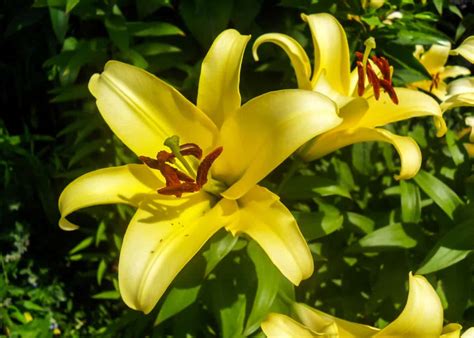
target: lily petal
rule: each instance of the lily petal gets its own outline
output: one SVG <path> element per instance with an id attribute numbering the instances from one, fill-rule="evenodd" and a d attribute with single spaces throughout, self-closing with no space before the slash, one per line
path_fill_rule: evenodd
<path id="1" fill-rule="evenodd" d="M 293 308 L 298 317 L 304 325 L 313 330 L 318 332 L 323 330 L 332 324 L 337 328 L 338 337 L 345 338 L 366 338 L 371 337 L 379 331 L 379 329 L 366 325 L 351 322 L 337 318 L 301 303 L 294 303 Z"/>
<path id="2" fill-rule="evenodd" d="M 471 130 L 469 138 L 470 142 L 473 142 L 474 144 L 474 116 L 470 116 L 465 118 L 465 122 L 467 126 L 471 127 Z"/>
<path id="3" fill-rule="evenodd" d="M 309 59 L 303 47 L 293 38 L 284 34 L 273 33 L 261 35 L 254 43 L 252 49 L 253 56 L 256 62 L 259 60 L 257 52 L 259 46 L 265 43 L 273 43 L 281 47 L 288 56 L 295 71 L 296 79 L 297 77 L 298 88 L 303 89 L 311 90 L 312 88 L 310 81 L 311 73 L 311 67 Z"/>
<path id="4" fill-rule="evenodd" d="M 439 298 L 436 292 L 427 280 L 422 276 L 413 276 L 410 272 L 409 283 L 409 289 L 408 298 L 404 309 L 397 319 L 392 322 L 373 337 L 401 337 L 411 337 L 415 338 L 434 337 L 439 337 L 442 331 L 443 317 L 443 309 Z"/>
<path id="5" fill-rule="evenodd" d="M 467 75 L 470 75 L 471 73 L 469 69 L 465 67 L 459 66 L 446 66 L 441 74 L 440 72 L 440 78 L 442 79 Z"/>
<path id="6" fill-rule="evenodd" d="M 450 44 L 443 45 L 433 44 L 430 49 L 421 56 L 420 61 L 426 69 L 430 74 L 435 74 L 441 71 L 446 63 L 448 59 L 451 47 Z"/>
<path id="7" fill-rule="evenodd" d="M 472 327 L 470 328 L 464 332 L 461 336 L 461 338 L 474 338 L 474 328 Z"/>
<path id="8" fill-rule="evenodd" d="M 318 334 L 310 329 L 302 325 L 288 316 L 281 314 L 274 313 L 270 313 L 265 320 L 261 323 L 261 327 L 266 336 L 270 338 L 274 337 L 283 338 L 296 338 L 300 337 L 303 338 L 310 337 L 327 336 L 324 334 Z M 333 338 L 339 338 L 337 336 Z"/>
<path id="9" fill-rule="evenodd" d="M 314 51 L 314 68 L 312 80 L 313 86 L 316 84 L 322 71 L 326 70 L 327 79 L 331 86 L 343 95 L 349 96 L 350 74 L 350 66 L 349 51 L 347 39 L 345 32 L 343 28 L 336 18 L 329 14 L 323 13 L 318 14 L 306 15 L 302 14 L 302 19 L 308 23 L 310 28 L 313 41 Z"/>
<path id="10" fill-rule="evenodd" d="M 443 329 L 440 338 L 459 338 L 460 336 L 461 331 L 462 327 L 461 325 L 453 323 L 453 324 L 446 325 Z"/>
<path id="11" fill-rule="evenodd" d="M 96 99 L 98 108 L 103 117 L 112 130 L 135 154 L 154 157 L 162 147 L 165 139 L 174 135 L 180 136 L 183 143 L 193 142 L 198 144 L 204 149 L 211 149 L 217 134 L 217 129 L 210 119 L 176 90 L 158 78 L 142 69 L 123 63 L 115 61 L 109 61 L 105 66 L 104 72 L 100 74 L 94 74 L 89 81 L 89 89 Z"/>
<path id="12" fill-rule="evenodd" d="M 460 55 L 464 57 L 467 60 L 472 63 L 474 63 L 474 36 L 470 36 L 464 40 L 456 49 L 451 50 L 450 54 L 453 55 Z"/>
<path id="13" fill-rule="evenodd" d="M 440 108 L 444 111 L 458 107 L 467 106 L 474 106 L 474 77 L 467 77 L 451 81 L 448 86 L 448 94 L 445 99 Z"/>
<path id="14" fill-rule="evenodd" d="M 251 36 L 243 36 L 237 31 L 233 29 L 228 29 L 220 34 L 213 43 L 202 64 L 197 101 L 197 107 L 207 114 L 219 128 L 225 119 L 241 106 L 241 98 L 239 90 L 240 74 L 241 66 L 245 48 Z"/>
<path id="15" fill-rule="evenodd" d="M 196 254 L 209 238 L 229 221 L 237 206 L 234 201 L 222 200 L 212 207 L 212 197 L 206 193 L 200 192 L 178 199 L 173 197 L 165 198 L 159 196 L 155 199 L 148 199 L 141 203 L 139 208 L 130 223 L 126 232 L 121 250 L 119 264 L 119 284 L 122 297 L 129 307 L 148 313 L 151 311 L 172 281 L 189 260 Z"/>
<path id="16" fill-rule="evenodd" d="M 238 221 L 226 228 L 234 234 L 241 233 L 246 233 L 256 241 L 267 254 L 274 264 L 288 280 L 297 286 L 302 280 L 311 276 L 314 270 L 313 259 L 305 240 L 300 231 L 295 219 L 289 210 L 279 201 L 279 197 L 263 187 L 256 186 L 242 197 L 238 201 L 240 209 Z"/>
<path id="17" fill-rule="evenodd" d="M 420 168 L 422 159 L 421 152 L 417 143 L 410 137 L 395 135 L 384 129 L 378 128 L 353 128 L 326 133 L 317 138 L 306 152 L 302 154 L 302 158 L 306 161 L 310 161 L 321 157 L 338 149 L 355 143 L 373 141 L 378 141 L 391 143 L 396 149 L 401 159 L 401 167 L 400 174 L 395 176 L 396 179 L 409 179 L 416 175 Z"/>
<path id="18" fill-rule="evenodd" d="M 443 136 L 447 130 L 446 124 L 442 116 L 442 112 L 438 103 L 428 95 L 415 90 L 404 88 L 396 88 L 396 93 L 399 99 L 399 105 L 394 105 L 387 93 L 381 93 L 380 99 L 376 101 L 374 97 L 368 98 L 369 108 L 365 114 L 360 120 L 358 126 L 363 127 L 375 127 L 415 117 L 426 116 L 433 115 L 438 137 Z"/>
<path id="19" fill-rule="evenodd" d="M 84 174 L 67 185 L 61 194 L 59 200 L 59 208 L 61 215 L 59 226 L 64 230 L 76 230 L 78 226 L 68 221 L 65 217 L 73 212 L 82 208 L 103 204 L 123 203 L 138 206 L 139 202 L 148 194 L 155 193 L 155 190 L 164 185 L 145 165 L 133 164 L 123 166 L 101 169 Z"/>
<path id="20" fill-rule="evenodd" d="M 323 95 L 310 91 L 293 89 L 295 90 L 284 90 L 267 93 L 251 100 L 244 105 L 222 125 L 220 142 L 224 150 L 213 166 L 213 177 L 220 178 L 231 187 L 221 194 L 228 199 L 237 199 L 243 195 L 302 145 L 314 137 L 336 126 L 342 121 L 337 115 L 338 109 L 335 103 Z"/>

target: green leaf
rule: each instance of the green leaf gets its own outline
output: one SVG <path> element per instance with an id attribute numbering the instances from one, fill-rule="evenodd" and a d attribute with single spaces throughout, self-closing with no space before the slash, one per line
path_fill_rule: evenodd
<path id="1" fill-rule="evenodd" d="M 444 0 L 433 0 L 433 2 L 437 11 L 440 15 L 442 15 L 443 9 Z"/>
<path id="2" fill-rule="evenodd" d="M 67 13 L 63 10 L 51 7 L 50 6 L 49 10 L 52 27 L 58 41 L 61 43 L 63 42 L 68 28 L 68 21 L 69 17 Z"/>
<path id="3" fill-rule="evenodd" d="M 72 249 L 69 252 L 70 255 L 72 255 L 91 246 L 94 241 L 94 237 L 90 236 L 84 239 Z"/>
<path id="4" fill-rule="evenodd" d="M 431 174 L 425 171 L 420 170 L 418 174 L 413 178 L 418 185 L 452 220 L 454 211 L 460 206 L 464 204 L 460 198 L 454 191 L 441 181 Z"/>
<path id="5" fill-rule="evenodd" d="M 352 163 L 355 169 L 361 174 L 366 176 L 370 176 L 374 171 L 373 161 L 371 159 L 371 153 L 374 146 L 374 142 L 365 142 L 361 143 L 357 143 L 352 146 Z"/>
<path id="6" fill-rule="evenodd" d="M 408 181 L 400 180 L 401 204 L 401 211 L 402 221 L 408 223 L 418 223 L 421 218 L 421 201 L 419 187 Z"/>
<path id="7" fill-rule="evenodd" d="M 363 250 L 368 249 L 374 249 L 378 251 L 377 249 L 390 248 L 402 248 L 406 249 L 415 247 L 418 244 L 419 236 L 415 228 L 397 223 L 380 228 L 362 238 L 358 243 Z"/>
<path id="8" fill-rule="evenodd" d="M 74 7 L 80 3 L 80 0 L 67 0 L 66 7 L 66 13 L 69 14 L 74 8 Z"/>
<path id="9" fill-rule="evenodd" d="M 142 18 L 154 13 L 156 11 L 162 7 L 171 7 L 171 1 L 169 0 L 137 0 L 136 3 L 137 11 L 140 18 Z"/>
<path id="10" fill-rule="evenodd" d="M 228 232 L 219 232 L 209 243 L 209 248 L 203 252 L 203 255 L 206 260 L 206 268 L 204 274 L 206 276 L 210 273 L 225 256 L 230 253 L 235 246 L 238 241 L 239 237 L 235 236 Z"/>
<path id="11" fill-rule="evenodd" d="M 101 259 L 99 265 L 97 269 L 97 274 L 96 276 L 97 280 L 97 284 L 100 285 L 101 285 L 103 277 L 106 271 L 107 267 L 107 265 L 104 259 Z"/>
<path id="12" fill-rule="evenodd" d="M 336 181 L 320 176 L 295 176 L 288 180 L 282 188 L 280 193 L 283 198 L 291 200 L 298 199 L 308 199 L 318 195 L 323 196 L 331 196 L 336 195 L 351 198 L 350 193 L 346 188 L 340 185 Z"/>
<path id="13" fill-rule="evenodd" d="M 199 42 L 203 48 L 208 48 L 218 34 L 228 27 L 233 7 L 233 0 L 222 1 L 220 0 L 182 0 L 179 9 L 179 11 L 186 25 L 194 36 Z"/>
<path id="14" fill-rule="evenodd" d="M 459 142 L 458 141 L 456 134 L 452 131 L 448 129 L 447 133 L 446 134 L 446 141 L 448 148 L 449 151 L 454 162 L 457 166 L 465 162 L 465 157 L 464 152 L 459 148 L 464 146 Z"/>
<path id="15" fill-rule="evenodd" d="M 360 229 L 365 233 L 369 233 L 373 231 L 375 224 L 375 222 L 370 218 L 366 216 L 357 213 L 351 212 L 346 212 L 346 218 L 349 223 L 355 226 Z"/>
<path id="16" fill-rule="evenodd" d="M 244 332 L 244 336 L 247 336 L 259 329 L 261 321 L 265 318 L 277 295 L 280 287 L 281 274 L 265 253 L 255 241 L 250 241 L 247 247 L 248 254 L 255 266 L 258 283 L 257 289 L 252 307 L 249 314 Z"/>
<path id="17" fill-rule="evenodd" d="M 173 45 L 169 44 L 154 42 L 147 42 L 142 44 L 134 46 L 134 48 L 141 54 L 147 56 L 152 56 L 167 53 L 172 53 L 181 52 L 180 48 Z"/>
<path id="18" fill-rule="evenodd" d="M 201 284 L 199 284 L 194 286 L 186 288 L 182 288 L 174 287 L 170 290 L 166 297 L 155 321 L 155 326 L 162 322 L 180 312 L 195 302 L 201 288 Z"/>
<path id="19" fill-rule="evenodd" d="M 473 251 L 474 247 L 474 222 L 470 219 L 456 226 L 445 234 L 437 243 L 433 249 L 428 254 L 420 266 L 417 272 L 419 274 L 428 274 L 448 267 L 466 258 L 469 253 Z"/>
<path id="20" fill-rule="evenodd" d="M 116 300 L 120 299 L 120 295 L 118 291 L 114 290 L 108 290 L 110 291 L 106 291 L 98 293 L 92 296 L 93 299 L 103 299 Z"/>
<path id="21" fill-rule="evenodd" d="M 177 27 L 169 23 L 163 22 L 127 22 L 127 28 L 131 35 L 139 37 L 151 37 L 172 36 L 179 35 L 183 36 L 185 35 L 183 31 Z"/>
<path id="22" fill-rule="evenodd" d="M 127 51 L 130 45 L 130 41 L 129 30 L 128 32 L 126 21 L 124 17 L 120 15 L 111 15 L 106 17 L 104 23 L 110 38 L 115 45 L 122 51 Z"/>
<path id="23" fill-rule="evenodd" d="M 341 228 L 344 220 L 344 218 L 342 214 L 338 212 L 334 213 L 318 212 L 292 212 L 306 240 L 310 241 L 316 239 L 326 236 Z"/>

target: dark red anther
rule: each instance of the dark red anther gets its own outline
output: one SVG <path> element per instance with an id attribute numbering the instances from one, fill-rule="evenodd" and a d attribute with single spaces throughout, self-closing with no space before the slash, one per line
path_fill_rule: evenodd
<path id="1" fill-rule="evenodd" d="M 159 151 L 156 157 L 158 161 L 163 163 L 172 161 L 174 159 L 175 155 L 166 151 Z"/>
<path id="2" fill-rule="evenodd" d="M 387 92 L 393 103 L 398 104 L 399 102 L 397 95 L 391 83 L 388 81 L 384 79 L 380 79 L 380 84 L 386 92 Z"/>
<path id="3" fill-rule="evenodd" d="M 207 177 L 209 170 L 213 163 L 222 152 L 223 151 L 223 147 L 218 147 L 206 156 L 200 164 L 198 168 L 196 182 L 198 185 L 202 187 L 206 182 L 207 184 Z"/>
<path id="4" fill-rule="evenodd" d="M 356 63 L 358 74 L 358 95 L 361 96 L 363 95 L 365 88 L 365 78 L 364 69 L 361 61 L 357 61 Z"/>
<path id="5" fill-rule="evenodd" d="M 391 74 L 390 65 L 388 61 L 385 57 L 380 57 L 381 62 L 382 66 L 381 71 L 385 80 L 389 81 L 390 83 L 392 82 L 391 78 Z"/>
<path id="6" fill-rule="evenodd" d="M 358 51 L 356 51 L 355 54 L 356 56 L 359 61 L 363 61 L 363 53 L 362 53 Z"/>
<path id="7" fill-rule="evenodd" d="M 146 156 L 139 156 L 140 161 L 141 161 L 146 165 L 151 168 L 160 170 L 159 169 L 159 165 L 160 163 L 159 161 Z"/>
<path id="8" fill-rule="evenodd" d="M 183 156 L 191 155 L 198 159 L 201 159 L 202 157 L 202 150 L 197 144 L 191 143 L 185 143 L 187 144 L 182 144 L 180 147 L 180 151 Z"/>
<path id="9" fill-rule="evenodd" d="M 168 186 L 158 189 L 157 192 L 164 195 L 173 195 L 177 197 L 181 197 L 183 193 L 188 193 L 195 192 L 199 191 L 201 187 L 196 183 L 194 182 L 186 182 L 176 185 L 172 186 Z"/>
<path id="10" fill-rule="evenodd" d="M 367 63 L 366 68 L 366 70 L 369 82 L 373 87 L 374 93 L 376 100 L 378 100 L 380 96 L 380 84 L 376 74 L 369 63 Z"/>

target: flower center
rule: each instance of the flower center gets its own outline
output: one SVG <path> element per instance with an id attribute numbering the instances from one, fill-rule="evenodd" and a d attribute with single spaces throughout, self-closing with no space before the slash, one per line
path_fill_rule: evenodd
<path id="1" fill-rule="evenodd" d="M 196 173 L 185 157 L 191 156 L 201 161 L 203 151 L 197 144 L 191 143 L 179 144 L 179 136 L 171 136 L 165 140 L 164 144 L 172 151 L 170 152 L 163 150 L 159 151 L 155 159 L 145 156 L 139 156 L 139 159 L 150 168 L 159 170 L 165 179 L 166 186 L 157 190 L 158 193 L 164 195 L 173 195 L 179 198 L 184 193 L 190 193 L 200 191 L 208 181 L 208 174 L 211 166 L 223 151 L 223 147 L 218 147 L 205 156 L 199 164 Z M 179 162 L 185 170 L 183 171 L 177 168 L 177 162 Z M 217 189 L 210 189 L 210 193 Z M 213 182 L 214 187 L 218 182 Z"/>
<path id="2" fill-rule="evenodd" d="M 356 52 L 357 59 L 356 63 L 358 74 L 358 96 L 363 96 L 365 89 L 365 75 L 367 75 L 368 82 L 373 87 L 375 99 L 378 100 L 380 96 L 381 87 L 386 92 L 394 103 L 398 104 L 398 98 L 392 84 L 392 69 L 387 59 L 383 57 L 372 56 L 371 60 L 375 66 L 379 69 L 381 75 L 381 79 L 374 70 L 372 64 L 368 61 L 371 50 L 376 47 L 374 38 L 369 38 L 364 43 L 366 48 L 363 54 L 360 52 Z"/>
<path id="3" fill-rule="evenodd" d="M 433 88 L 438 88 L 440 81 L 440 73 L 435 73 L 437 74 L 432 75 L 432 81 L 430 86 L 429 91 L 432 92 Z"/>

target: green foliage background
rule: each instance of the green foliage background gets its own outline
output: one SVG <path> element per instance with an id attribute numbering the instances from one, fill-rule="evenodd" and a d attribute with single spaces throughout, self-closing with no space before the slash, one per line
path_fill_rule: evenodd
<path id="1" fill-rule="evenodd" d="M 117 290 L 117 265 L 122 236 L 134 211 L 124 206 L 93 207 L 71 216 L 82 228 L 69 234 L 58 229 L 57 197 L 66 184 L 83 173 L 103 167 L 138 161 L 133 154 L 116 139 L 99 115 L 86 84 L 92 73 L 100 72 L 108 59 L 118 59 L 153 71 L 194 101 L 202 58 L 215 37 L 230 26 L 254 38 L 269 32 L 283 32 L 296 38 L 311 53 L 310 34 L 298 15 L 305 13 L 330 12 L 342 22 L 349 37 L 351 52 L 363 49 L 363 41 L 370 36 L 376 37 L 378 53 L 387 56 L 395 67 L 395 81 L 398 86 L 429 76 L 412 55 L 415 45 L 449 41 L 455 45 L 474 32 L 473 2 L 389 0 L 379 9 L 363 8 L 358 0 L 267 0 L 120 0 L 28 0 L 2 1 L 0 7 L 0 68 L 1 72 L 0 169 L 2 180 L 0 204 L 0 329 L 5 337 L 52 337 L 56 327 L 67 337 L 102 336 L 106 337 L 219 336 L 225 337 L 262 336 L 258 325 L 269 311 L 288 312 L 287 300 L 295 299 L 350 320 L 382 326 L 396 317 L 405 302 L 408 271 L 424 273 L 437 290 L 445 308 L 445 321 L 474 326 L 473 284 L 474 212 L 472 205 L 474 190 L 473 164 L 462 145 L 467 139 L 462 122 L 470 109 L 449 111 L 445 116 L 450 130 L 444 139 L 435 138 L 432 120 L 418 119 L 387 126 L 390 130 L 414 137 L 423 151 L 423 169 L 412 181 L 400 182 L 393 179 L 400 162 L 390 145 L 378 143 L 358 144 L 306 165 L 289 158 L 263 184 L 280 194 L 284 203 L 293 211 L 309 243 L 317 266 L 314 275 L 295 290 L 279 273 L 257 244 L 220 231 L 182 272 L 152 313 L 146 316 L 125 307 Z M 281 50 L 267 45 L 260 50 L 261 62 L 253 62 L 248 49 L 243 64 L 241 90 L 244 101 L 270 90 L 296 87 L 292 68 Z M 382 22 L 393 10 L 402 10 L 404 17 L 390 25 Z M 461 58 L 451 58 L 451 63 L 467 66 Z M 295 169 L 295 175 L 289 178 L 288 171 Z"/>

